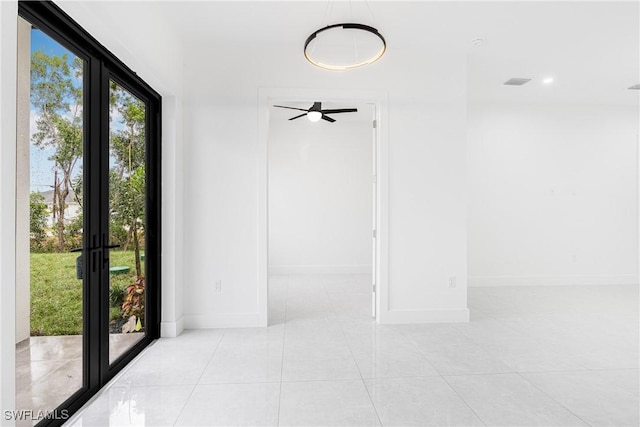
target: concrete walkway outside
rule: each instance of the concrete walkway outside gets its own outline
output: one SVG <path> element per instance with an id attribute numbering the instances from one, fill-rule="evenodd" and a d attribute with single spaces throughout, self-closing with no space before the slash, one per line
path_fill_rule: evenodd
<path id="1" fill-rule="evenodd" d="M 36 413 L 40 411 L 52 411 L 65 400 L 82 387 L 82 335 L 71 335 L 67 336 L 41 336 L 31 337 L 16 345 L 16 410 L 30 410 Z M 110 334 L 110 360 L 114 360 L 122 354 L 136 342 L 144 337 L 144 333 L 131 333 L 127 334 Z M 19 427 L 32 424 L 24 421 L 16 423 Z"/>

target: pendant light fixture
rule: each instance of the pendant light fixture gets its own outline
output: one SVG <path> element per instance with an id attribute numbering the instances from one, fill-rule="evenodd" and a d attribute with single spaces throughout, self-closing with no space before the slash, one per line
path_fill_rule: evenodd
<path id="1" fill-rule="evenodd" d="M 327 25 L 313 32 L 306 40 L 304 44 L 304 56 L 311 64 L 324 69 L 334 71 L 345 71 L 371 64 L 380 59 L 386 51 L 386 40 L 378 30 L 371 26 L 354 22 L 351 2 L 349 0 L 350 22 Z M 333 1 L 330 1 L 326 11 L 333 10 Z M 367 8 L 369 3 L 365 1 Z"/>
<path id="2" fill-rule="evenodd" d="M 367 25 L 354 23 L 342 23 L 327 26 L 312 33 L 305 42 L 304 49 L 304 56 L 312 64 L 321 68 L 334 71 L 345 71 L 371 64 L 381 58 L 386 50 L 386 41 L 377 29 Z"/>

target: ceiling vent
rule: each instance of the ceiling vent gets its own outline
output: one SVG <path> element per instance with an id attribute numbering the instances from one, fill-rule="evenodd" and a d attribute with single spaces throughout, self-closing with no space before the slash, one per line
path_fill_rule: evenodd
<path id="1" fill-rule="evenodd" d="M 515 86 L 521 86 L 531 81 L 531 79 L 523 78 L 512 78 L 503 83 L 504 85 Z"/>
<path id="2" fill-rule="evenodd" d="M 640 84 L 635 84 L 637 85 L 634 85 L 628 88 L 630 90 L 640 90 Z"/>

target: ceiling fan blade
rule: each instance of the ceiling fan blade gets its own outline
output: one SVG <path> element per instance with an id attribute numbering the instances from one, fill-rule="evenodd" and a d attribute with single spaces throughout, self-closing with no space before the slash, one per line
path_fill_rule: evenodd
<path id="1" fill-rule="evenodd" d="M 277 105 L 274 105 L 272 106 L 280 108 L 291 109 L 296 110 L 303 111 L 307 112 L 309 110 L 300 108 Z"/>
<path id="2" fill-rule="evenodd" d="M 302 113 L 304 114 L 301 114 L 297 116 L 293 117 L 287 120 L 291 120 L 289 121 L 296 119 L 307 115 L 307 113 Z"/>
<path id="3" fill-rule="evenodd" d="M 358 111 L 357 108 L 348 108 L 344 109 L 338 109 L 322 110 L 321 112 L 324 114 L 334 114 L 339 113 L 356 112 Z"/>
<path id="4" fill-rule="evenodd" d="M 336 121 L 336 120 L 323 114 L 321 118 L 324 120 L 328 121 L 332 123 Z"/>

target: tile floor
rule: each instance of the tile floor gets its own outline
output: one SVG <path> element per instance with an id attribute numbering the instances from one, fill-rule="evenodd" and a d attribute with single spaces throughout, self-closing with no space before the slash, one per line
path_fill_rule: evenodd
<path id="1" fill-rule="evenodd" d="M 470 288 L 468 297 L 473 321 L 464 324 L 376 325 L 369 316 L 370 303 L 369 280 L 366 276 L 334 276 L 274 276 L 270 282 L 270 328 L 187 331 L 177 338 L 158 340 L 67 424 L 74 426 L 140 425 L 157 426 L 211 426 L 215 425 L 352 426 L 639 426 L 638 286 L 530 287 Z"/>

